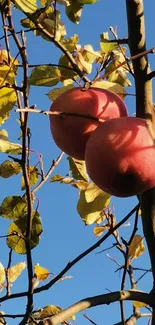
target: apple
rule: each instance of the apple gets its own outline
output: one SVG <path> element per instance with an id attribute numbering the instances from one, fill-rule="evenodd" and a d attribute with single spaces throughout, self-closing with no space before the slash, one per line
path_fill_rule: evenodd
<path id="1" fill-rule="evenodd" d="M 88 174 L 92 180 L 98 187 L 106 192 L 119 197 L 126 197 L 136 195 L 155 186 L 155 146 L 154 141 L 148 128 L 145 120 L 141 118 L 131 117 L 121 117 L 123 118 L 109 120 L 100 125 L 92 134 L 87 142 L 85 154 L 86 166 Z"/>
<path id="2" fill-rule="evenodd" d="M 80 160 L 84 160 L 85 154 L 85 149 L 88 139 L 91 134 L 101 122 L 97 121 L 90 117 L 76 116 L 76 114 L 89 115 L 93 117 L 98 118 L 102 121 L 108 120 L 114 118 L 118 118 L 122 116 L 127 116 L 127 110 L 125 105 L 122 99 L 116 94 L 108 90 L 101 89 L 97 88 L 93 88 L 86 90 L 81 89 L 83 88 L 74 88 L 70 89 L 58 97 L 52 104 L 49 111 L 55 112 L 54 111 L 74 114 L 72 116 L 64 115 L 49 115 L 50 121 L 50 127 L 53 138 L 58 147 L 66 153 L 71 156 L 75 158 Z"/>

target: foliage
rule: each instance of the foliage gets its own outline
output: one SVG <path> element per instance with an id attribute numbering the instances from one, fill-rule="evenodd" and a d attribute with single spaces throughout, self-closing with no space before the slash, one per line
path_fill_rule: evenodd
<path id="1" fill-rule="evenodd" d="M 70 324 L 70 320 L 75 320 L 74 313 L 85 309 L 85 305 L 65 314 L 62 308 L 51 303 L 47 306 L 38 306 L 36 311 L 33 307 L 33 294 L 48 289 L 57 282 L 65 279 L 64 274 L 75 264 L 97 247 L 107 238 L 111 235 L 114 241 L 111 247 L 122 254 L 123 264 L 118 266 L 123 272 L 121 290 L 125 290 L 125 282 L 128 274 L 131 289 L 137 293 L 134 277 L 134 260 L 143 255 L 145 248 L 142 235 L 137 234 L 139 213 L 139 205 L 134 209 L 136 213 L 133 227 L 128 238 L 124 238 L 119 234 L 121 230 L 117 221 L 110 195 L 98 188 L 89 178 L 86 170 L 85 161 L 80 161 L 71 157 L 67 157 L 67 171 L 65 175 L 60 175 L 56 169 L 63 157 L 62 152 L 56 160 L 52 161 L 49 169 L 45 174 L 41 154 L 31 148 L 31 134 L 33 137 L 33 126 L 30 131 L 29 119 L 30 113 L 39 113 L 44 114 L 46 119 L 49 112 L 37 110 L 34 105 L 30 106 L 29 101 L 29 93 L 34 85 L 37 93 L 40 87 L 44 87 L 49 100 L 53 101 L 68 89 L 82 85 L 85 89 L 92 87 L 111 90 L 119 95 L 124 101 L 128 93 L 134 72 L 132 61 L 137 58 L 127 58 L 128 46 L 120 41 L 115 30 L 111 29 L 113 40 L 107 31 L 101 34 L 97 50 L 90 44 L 81 45 L 79 35 L 74 34 L 68 38 L 66 27 L 61 18 L 63 9 L 70 24 L 79 24 L 84 10 L 90 5 L 90 9 L 97 5 L 97 0 L 37 0 L 0 0 L 1 19 L 3 27 L 4 48 L 0 48 L 0 125 L 6 124 L 5 129 L 0 129 L 0 151 L 2 155 L 2 161 L 0 165 L 0 176 L 5 182 L 13 176 L 20 185 L 19 193 L 12 194 L 8 187 L 8 196 L 3 198 L 0 207 L 0 215 L 4 222 L 9 222 L 7 234 L 4 235 L 10 254 L 8 265 L 0 263 L 0 289 L 7 292 L 0 301 L 11 300 L 14 294 L 10 291 L 16 286 L 16 282 L 23 272 L 27 272 L 28 282 L 28 294 L 21 287 L 21 293 L 17 294 L 18 297 L 26 296 L 26 308 L 24 305 L 20 324 L 41 324 L 47 319 L 54 317 L 58 314 L 62 315 L 62 319 L 53 324 L 61 323 Z M 33 262 L 33 249 L 39 245 L 40 239 L 44 236 L 42 220 L 39 211 L 39 200 L 36 194 L 47 180 L 49 184 L 50 191 L 54 193 L 54 186 L 65 186 L 66 192 L 70 187 L 77 192 L 77 213 L 85 226 L 93 225 L 93 233 L 95 237 L 101 237 L 96 244 L 85 251 L 74 260 L 68 263 L 65 269 L 58 275 L 51 278 L 52 272 L 40 265 Z M 46 42 L 50 42 L 60 51 L 56 63 L 47 63 L 35 65 L 28 65 L 28 50 L 25 38 L 26 33 L 28 38 L 30 32 L 35 45 L 38 36 L 43 47 Z M 18 120 L 19 136 L 17 143 L 12 142 L 8 135 L 8 126 L 11 120 L 13 111 L 19 114 Z M 142 316 L 139 308 L 147 306 L 147 302 L 150 297 L 134 296 L 130 292 L 133 303 L 131 314 Z M 22 17 L 20 23 L 21 28 L 25 32 L 17 32 L 14 26 L 14 10 L 18 11 Z M 19 255 L 18 262 L 13 265 L 11 257 L 14 252 Z M 6 324 L 4 311 L 0 311 L 0 324 Z M 122 314 L 121 318 L 123 323 L 123 299 L 119 297 Z M 33 163 L 32 156 L 34 152 L 38 158 L 37 164 Z M 47 247 L 47 258 L 53 258 L 49 252 L 49 247 Z M 16 44 L 17 54 L 11 55 Z M 13 316 L 8 317 L 16 318 L 19 314 L 15 311 Z M 108 304 L 112 301 L 110 297 L 108 302 L 102 301 Z M 90 307 L 98 303 L 94 302 L 88 306 Z M 22 261 L 22 254 L 26 261 Z M 117 264 L 119 263 L 108 255 Z"/>

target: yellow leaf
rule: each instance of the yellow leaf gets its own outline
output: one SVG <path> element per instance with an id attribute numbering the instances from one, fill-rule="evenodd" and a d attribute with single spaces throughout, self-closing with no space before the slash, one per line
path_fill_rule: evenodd
<path id="1" fill-rule="evenodd" d="M 35 276 L 39 281 L 48 279 L 49 273 L 49 271 L 45 268 L 38 265 L 40 264 L 36 264 L 34 267 L 34 270 Z"/>
<path id="2" fill-rule="evenodd" d="M 0 104 L 0 124 L 2 124 L 8 119 L 10 112 L 13 107 L 15 103 L 17 98 L 15 90 L 10 88 L 1 88 L 0 91 L 0 99 L 1 97 Z"/>
<path id="3" fill-rule="evenodd" d="M 41 310 L 35 313 L 35 319 L 42 319 L 48 317 L 50 317 L 59 313 L 63 310 L 61 307 L 53 305 L 50 305 L 43 307 Z M 71 315 L 73 316 L 69 317 L 69 319 L 75 320 L 75 315 Z"/>
<path id="4" fill-rule="evenodd" d="M 145 248 L 143 242 L 143 237 L 139 235 L 135 235 L 129 247 L 129 251 L 128 253 L 130 257 L 134 259 L 137 258 L 144 253 Z"/>
<path id="5" fill-rule="evenodd" d="M 49 99 L 53 101 L 57 98 L 63 93 L 70 89 L 74 88 L 74 86 L 70 84 L 69 85 L 59 88 L 55 88 L 48 92 L 47 95 Z"/>
<path id="6" fill-rule="evenodd" d="M 77 210 L 80 215 L 82 219 L 85 223 L 87 225 L 93 224 L 99 217 L 100 219 L 100 214 L 103 209 L 108 206 L 110 202 L 110 195 L 102 191 L 94 200 L 94 201 L 88 203 L 86 200 L 85 195 L 85 191 L 81 191 L 80 194 L 80 198 L 77 204 Z"/>
<path id="7" fill-rule="evenodd" d="M 9 282 L 15 282 L 18 277 L 20 276 L 21 272 L 25 269 L 26 265 L 26 263 L 25 262 L 21 262 L 8 269 L 8 276 Z"/>
<path id="8" fill-rule="evenodd" d="M 124 99 L 127 93 L 126 92 L 125 88 L 121 85 L 120 84 L 108 81 L 99 81 L 95 82 L 92 86 L 98 88 L 104 89 L 108 89 L 108 90 L 112 91 L 117 94 Z"/>
<path id="9" fill-rule="evenodd" d="M 137 301 L 133 301 L 132 303 L 134 307 L 138 308 L 142 307 L 146 307 L 148 305 L 142 302 Z"/>
<path id="10" fill-rule="evenodd" d="M 103 234 L 104 230 L 105 230 L 109 227 L 105 226 L 98 226 L 96 227 L 95 227 L 93 231 L 95 236 L 99 237 L 100 236 Z"/>
<path id="11" fill-rule="evenodd" d="M 1 262 L 0 264 L 0 286 L 5 280 L 5 270 Z"/>
<path id="12" fill-rule="evenodd" d="M 95 200 L 95 197 L 96 199 L 99 195 L 104 193 L 101 189 L 100 190 L 96 184 L 92 182 L 92 183 L 89 184 L 85 192 L 85 198 L 88 203 L 89 203 Z"/>

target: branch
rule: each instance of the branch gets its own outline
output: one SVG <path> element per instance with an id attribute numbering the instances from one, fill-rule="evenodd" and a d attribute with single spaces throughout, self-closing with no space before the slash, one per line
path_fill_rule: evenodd
<path id="1" fill-rule="evenodd" d="M 129 45 L 131 56 L 143 53 L 145 54 L 133 61 L 133 66 L 135 79 L 136 97 L 136 115 L 143 118 L 147 119 L 149 131 L 154 135 L 152 124 L 155 120 L 155 113 L 153 109 L 152 88 L 152 81 L 149 77 L 151 72 L 146 51 L 145 27 L 144 16 L 143 0 L 126 0 L 127 15 L 128 25 L 128 37 Z M 149 252 L 152 268 L 154 284 L 153 288 L 155 292 L 155 249 L 154 251 L 155 244 L 155 188 L 148 191 L 141 194 L 140 199 L 141 204 L 142 216 L 143 229 L 147 244 Z M 155 311 L 154 309 L 152 324 L 155 324 Z"/>
<path id="2" fill-rule="evenodd" d="M 72 305 L 58 314 L 51 317 L 47 320 L 47 324 L 50 325 L 55 325 L 59 324 L 63 322 L 75 314 L 84 310 L 92 307 L 101 305 L 108 304 L 108 305 L 114 302 L 128 300 L 140 301 L 145 303 L 148 305 L 152 304 L 152 298 L 151 294 L 147 294 L 147 293 L 129 290 L 130 291 L 118 291 L 110 293 L 92 297 L 89 297 L 78 302 Z M 39 322 L 39 325 L 43 325 L 43 321 Z"/>
<path id="3" fill-rule="evenodd" d="M 107 234 L 106 234 L 99 240 L 93 245 L 86 250 L 66 265 L 66 267 L 53 279 L 48 283 L 47 284 L 35 289 L 34 288 L 34 293 L 38 293 L 48 289 L 51 287 L 70 269 L 78 262 L 94 250 L 102 244 L 109 236 L 125 222 L 129 219 L 134 212 L 139 208 L 139 204 L 138 204 L 114 227 L 109 230 Z M 20 293 L 11 294 L 10 296 L 6 296 L 6 295 L 0 298 L 0 303 L 9 299 L 12 299 L 19 298 L 27 296 L 28 293 L 26 292 L 18 292 Z"/>

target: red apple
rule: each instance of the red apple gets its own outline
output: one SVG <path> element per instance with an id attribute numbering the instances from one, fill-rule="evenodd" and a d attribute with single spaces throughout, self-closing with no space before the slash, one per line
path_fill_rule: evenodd
<path id="1" fill-rule="evenodd" d="M 149 131 L 145 120 L 140 118 L 132 117 L 124 117 L 107 121 L 100 125 L 93 133 L 87 142 L 85 156 L 87 170 L 90 177 L 97 186 L 108 193 L 120 197 L 126 197 L 135 195 L 155 186 L 155 146 L 154 141 Z"/>
<path id="2" fill-rule="evenodd" d="M 92 88 L 87 90 L 83 90 L 82 88 L 74 88 L 67 91 L 58 97 L 53 103 L 50 108 L 51 111 L 64 112 L 79 114 L 90 115 L 98 118 L 102 120 L 108 120 L 114 118 L 118 118 L 122 116 L 127 116 L 127 110 L 125 105 L 122 99 L 116 94 L 110 91 L 96 88 Z M 88 139 L 90 135 L 96 128 L 101 122 L 96 121 L 90 118 L 80 117 L 75 116 L 49 115 L 50 119 L 50 124 L 51 132 L 53 136 L 54 140 L 58 147 L 62 149 L 64 152 L 73 157 L 84 161 L 85 153 L 85 147 Z"/>

